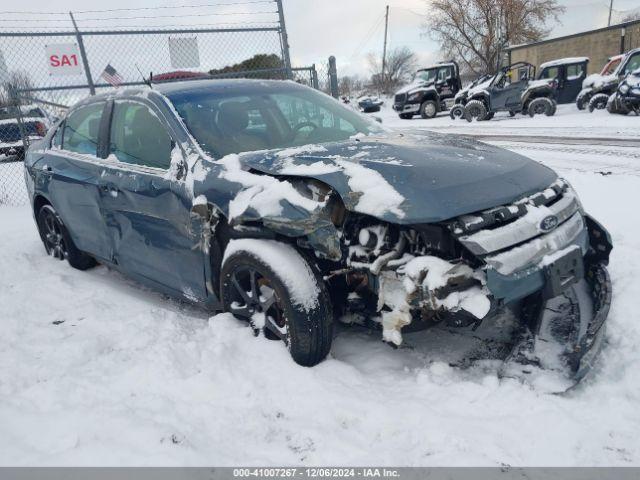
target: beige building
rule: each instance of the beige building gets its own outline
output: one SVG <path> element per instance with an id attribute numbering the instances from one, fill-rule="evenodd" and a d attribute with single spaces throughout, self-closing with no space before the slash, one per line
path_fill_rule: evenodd
<path id="1" fill-rule="evenodd" d="M 507 48 L 508 62 L 512 63 L 520 61 L 526 61 L 537 67 L 544 62 L 567 57 L 589 57 L 588 73 L 599 73 L 609 57 L 640 47 L 640 19 L 608 27 L 541 41 L 535 43 L 512 46 Z"/>

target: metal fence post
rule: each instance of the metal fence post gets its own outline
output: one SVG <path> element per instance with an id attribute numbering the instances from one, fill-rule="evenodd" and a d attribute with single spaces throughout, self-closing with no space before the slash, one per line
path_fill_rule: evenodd
<path id="1" fill-rule="evenodd" d="M 95 95 L 95 87 L 93 82 L 89 65 L 83 41 L 82 36 L 79 31 L 75 20 L 73 16 L 72 12 L 69 12 L 75 31 L 81 58 L 82 60 L 87 82 L 91 95 Z"/>
<path id="2" fill-rule="evenodd" d="M 288 36 L 287 34 L 284 15 L 282 3 L 282 0 L 276 0 L 278 15 L 279 16 L 280 32 L 282 48 L 283 58 L 288 79 L 292 79 L 292 75 L 290 55 L 289 48 Z"/>
<path id="3" fill-rule="evenodd" d="M 319 90 L 319 86 L 318 75 L 316 68 L 315 63 L 311 65 L 311 77 L 312 85 L 314 89 Z"/>
<path id="4" fill-rule="evenodd" d="M 336 59 L 333 55 L 329 57 L 329 78 L 330 90 L 331 94 L 334 98 L 338 98 L 339 96 L 338 81 L 337 76 Z"/>

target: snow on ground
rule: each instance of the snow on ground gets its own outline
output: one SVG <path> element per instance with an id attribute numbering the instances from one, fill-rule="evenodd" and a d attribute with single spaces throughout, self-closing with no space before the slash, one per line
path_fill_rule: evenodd
<path id="1" fill-rule="evenodd" d="M 498 380 L 492 361 L 462 370 L 449 365 L 456 347 L 440 340 L 447 336 L 438 331 L 409 334 L 404 337 L 413 348 L 393 350 L 380 342 L 379 335 L 357 328 L 340 328 L 329 358 L 315 369 L 294 365 L 281 343 L 253 337 L 249 328 L 226 313 L 208 319 L 208 313 L 147 290 L 103 266 L 83 273 L 45 255 L 28 207 L 0 207 L 0 329 L 0 426 L 0 465 L 146 465 L 321 464 L 342 465 L 640 465 L 640 315 L 637 308 L 640 295 L 640 226 L 636 220 L 640 196 L 640 168 L 627 147 L 599 152 L 597 147 L 578 152 L 520 143 L 517 151 L 556 168 L 575 186 L 587 210 L 611 229 L 615 246 L 610 267 L 614 296 L 605 346 L 593 375 L 575 390 L 563 396 L 544 394 L 514 380 Z"/>
<path id="2" fill-rule="evenodd" d="M 556 114 L 551 117 L 541 116 L 531 117 L 519 114 L 511 118 L 507 112 L 499 112 L 491 121 L 474 122 L 470 123 L 463 119 L 453 121 L 446 112 L 440 113 L 433 119 L 423 119 L 418 115 L 411 120 L 402 120 L 391 108 L 392 100 L 386 100 L 379 115 L 386 126 L 406 128 L 427 128 L 435 131 L 449 133 L 492 135 L 534 135 L 611 138 L 640 138 L 640 118 L 632 115 L 626 116 L 609 114 L 606 110 L 599 110 L 591 113 L 587 110 L 579 111 L 574 104 L 559 105 Z"/>

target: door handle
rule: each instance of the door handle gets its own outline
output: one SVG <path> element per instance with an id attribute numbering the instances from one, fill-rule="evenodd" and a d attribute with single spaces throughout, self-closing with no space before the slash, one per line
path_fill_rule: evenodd
<path id="1" fill-rule="evenodd" d="M 42 168 L 43 173 L 51 175 L 53 171 L 52 167 L 46 164 L 44 164 Z"/>

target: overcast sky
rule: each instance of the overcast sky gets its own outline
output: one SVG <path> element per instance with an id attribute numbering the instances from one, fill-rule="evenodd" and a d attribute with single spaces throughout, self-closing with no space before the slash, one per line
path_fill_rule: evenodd
<path id="1" fill-rule="evenodd" d="M 383 20 L 385 5 L 390 5 L 389 48 L 406 45 L 417 53 L 422 64 L 439 59 L 438 45 L 425 35 L 421 26 L 429 12 L 428 1 L 422 0 L 283 0 L 294 65 L 302 66 L 325 60 L 330 53 L 337 57 L 340 74 L 367 73 L 366 55 L 370 52 L 382 51 L 383 35 Z M 144 10 L 103 13 L 86 12 L 77 15 L 81 27 L 125 25 L 138 26 L 167 25 L 195 25 L 244 22 L 251 21 L 261 22 L 278 20 L 274 13 L 247 14 L 251 12 L 273 12 L 276 6 L 268 1 L 244 0 L 192 0 L 184 2 L 173 2 L 165 0 L 112 0 L 108 2 L 91 0 L 28 0 L 24 2 L 3 2 L 0 10 L 22 10 L 38 12 L 33 14 L 18 14 L 0 13 L 2 27 L 69 27 L 67 17 L 56 12 L 148 7 Z M 609 0 L 559 0 L 567 8 L 559 24 L 552 25 L 552 36 L 564 35 L 588 29 L 606 26 Z M 638 0 L 614 0 L 614 18 L 620 18 L 621 13 L 638 7 Z M 174 9 L 153 8 L 158 6 L 181 5 L 202 5 L 217 4 L 209 7 Z M 121 17 L 139 17 L 127 20 Z M 189 16 L 175 16 L 181 13 Z"/>

